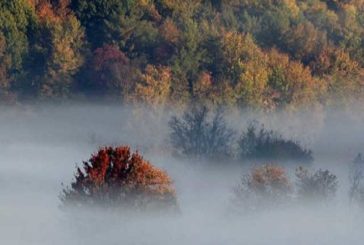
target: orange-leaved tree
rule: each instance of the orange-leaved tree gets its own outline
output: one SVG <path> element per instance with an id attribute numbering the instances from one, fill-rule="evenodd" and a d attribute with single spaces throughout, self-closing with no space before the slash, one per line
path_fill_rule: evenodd
<path id="1" fill-rule="evenodd" d="M 70 187 L 64 189 L 61 195 L 61 200 L 65 206 L 94 206 L 110 208 L 124 207 L 140 209 L 151 208 L 176 208 L 177 204 L 175 191 L 171 179 L 166 172 L 153 166 L 150 162 L 144 160 L 138 152 L 132 153 L 129 146 L 121 146 L 117 147 L 103 147 L 87 161 L 83 162 L 83 170 L 78 167 L 75 176 L 75 180 Z"/>
<path id="2" fill-rule="evenodd" d="M 235 202 L 237 211 L 241 211 L 254 210 L 267 207 L 278 206 L 291 198 L 292 186 L 286 173 L 284 168 L 274 165 L 262 165 L 264 166 L 257 167 L 251 170 L 249 174 L 243 176 L 241 183 L 235 190 Z"/>

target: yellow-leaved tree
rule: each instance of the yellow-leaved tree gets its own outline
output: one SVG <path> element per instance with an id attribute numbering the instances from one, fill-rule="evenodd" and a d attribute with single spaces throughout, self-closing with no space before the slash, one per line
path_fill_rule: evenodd
<path id="1" fill-rule="evenodd" d="M 165 106 L 167 103 L 170 95 L 171 83 L 171 76 L 172 76 L 170 68 L 161 66 L 157 67 L 152 65 L 147 65 L 144 72 L 141 76 L 140 82 L 136 84 L 135 94 L 137 101 L 150 106 L 154 108 L 161 107 Z"/>
<path id="2" fill-rule="evenodd" d="M 239 104 L 242 106 L 252 106 L 258 107 L 263 105 L 263 97 L 268 81 L 267 56 L 254 42 L 251 36 L 233 32 L 228 32 L 223 37 L 222 42 L 222 48 L 225 61 L 227 65 L 227 72 L 230 76 L 234 85 L 235 95 Z"/>

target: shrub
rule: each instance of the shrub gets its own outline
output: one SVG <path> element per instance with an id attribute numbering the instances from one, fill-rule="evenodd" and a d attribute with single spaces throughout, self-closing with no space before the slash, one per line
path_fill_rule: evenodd
<path id="1" fill-rule="evenodd" d="M 60 199 L 64 205 L 81 206 L 94 206 L 110 208 L 124 207 L 140 209 L 151 208 L 172 207 L 176 207 L 176 196 L 172 181 L 166 172 L 155 167 L 150 163 L 142 158 L 138 152 L 131 154 L 129 146 L 122 146 L 118 147 L 106 147 L 102 148 L 87 161 L 83 163 L 83 171 L 78 167 L 75 176 L 75 180 L 70 187 L 64 189 Z"/>
<path id="2" fill-rule="evenodd" d="M 252 169 L 251 173 L 243 176 L 241 183 L 235 190 L 235 198 L 238 208 L 242 207 L 247 210 L 253 210 L 264 207 L 265 205 L 269 205 L 269 207 L 280 204 L 290 198 L 291 192 L 291 185 L 284 168 L 278 166 L 272 165 L 264 165 L 259 167 Z"/>
<path id="3" fill-rule="evenodd" d="M 255 124 L 251 123 L 245 132 L 244 131 L 239 142 L 240 150 L 240 155 L 242 160 L 257 161 L 266 161 L 281 162 L 294 161 L 302 163 L 311 163 L 313 159 L 311 150 L 307 150 L 302 147 L 299 143 L 292 140 L 286 140 L 280 135 L 273 131 L 265 130 L 263 124 L 259 130 Z"/>
<path id="4" fill-rule="evenodd" d="M 337 176 L 331 173 L 327 170 L 322 170 L 320 169 L 313 173 L 311 173 L 306 169 L 300 167 L 296 170 L 297 184 L 298 189 L 297 191 L 298 197 L 307 200 L 322 200 L 327 201 L 331 199 L 335 196 L 337 189 L 338 185 Z"/>
<path id="5" fill-rule="evenodd" d="M 177 154 L 194 157 L 199 157 L 211 159 L 221 159 L 228 156 L 231 156 L 231 146 L 233 142 L 234 131 L 228 128 L 223 118 L 221 110 L 217 111 L 210 119 L 208 110 L 205 106 L 200 108 L 195 108 L 188 112 L 185 112 L 182 118 L 173 117 L 169 122 L 169 126 L 171 130 L 170 137 L 172 145 L 175 149 Z"/>

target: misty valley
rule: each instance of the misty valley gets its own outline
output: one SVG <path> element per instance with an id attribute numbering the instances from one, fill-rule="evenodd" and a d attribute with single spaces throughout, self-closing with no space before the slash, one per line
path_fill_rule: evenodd
<path id="1" fill-rule="evenodd" d="M 244 243 L 261 244 L 281 243 L 288 244 L 328 244 L 357 243 L 362 239 L 361 227 L 364 222 L 363 174 L 364 164 L 362 155 L 364 140 L 362 133 L 364 114 L 359 110 L 354 113 L 346 111 L 326 111 L 324 116 L 309 112 L 263 114 L 230 110 L 212 110 L 205 107 L 198 107 L 181 112 L 173 111 L 152 111 L 139 107 L 122 107 L 112 104 L 68 104 L 67 106 L 51 105 L 37 105 L 25 107 L 4 107 L 0 116 L 1 144 L 2 149 L 0 171 L 1 194 L 0 201 L 0 228 L 4 244 L 155 244 L 159 243 L 188 244 L 240 244 Z"/>
<path id="2" fill-rule="evenodd" d="M 309 244 L 362 244 L 364 239 L 364 79 L 364 0 L 82 0 L 0 0 L 0 245 L 120 245 L 162 245 Z"/>

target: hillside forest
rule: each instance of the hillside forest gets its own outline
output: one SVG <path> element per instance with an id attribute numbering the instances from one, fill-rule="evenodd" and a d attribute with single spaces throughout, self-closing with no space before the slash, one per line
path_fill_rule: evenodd
<path id="1" fill-rule="evenodd" d="M 6 0 L 0 2 L 0 95 L 2 103 L 21 103 L 29 101 L 60 100 L 116 100 L 123 104 L 141 103 L 153 107 L 184 107 L 196 103 L 211 107 L 226 106 L 267 110 L 295 110 L 302 107 L 345 106 L 361 98 L 363 91 L 364 65 L 364 0 L 311 0 L 307 1 L 295 0 L 95 0 Z"/>

